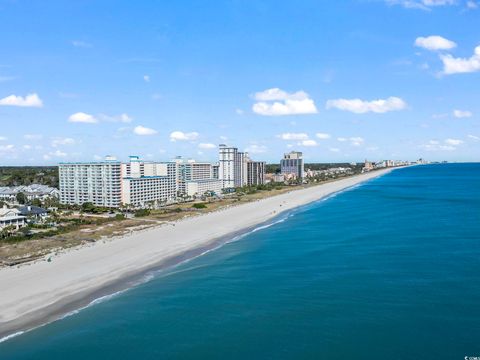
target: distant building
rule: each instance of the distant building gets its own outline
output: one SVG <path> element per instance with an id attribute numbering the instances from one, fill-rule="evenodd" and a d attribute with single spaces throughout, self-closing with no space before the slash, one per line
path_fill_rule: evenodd
<path id="1" fill-rule="evenodd" d="M 184 161 L 181 157 L 177 157 L 175 160 L 178 170 L 178 175 L 179 193 L 191 196 L 203 193 L 209 191 L 215 192 L 220 194 L 222 192 L 218 190 L 218 184 L 222 185 L 222 181 L 218 179 L 218 165 L 207 162 L 198 162 L 194 160 L 190 160 Z M 190 187 L 186 187 L 188 183 Z M 198 188 L 198 190 L 192 190 Z"/>
<path id="2" fill-rule="evenodd" d="M 219 179 L 219 164 L 217 163 L 212 165 L 213 175 L 212 177 L 216 179 Z"/>
<path id="3" fill-rule="evenodd" d="M 36 184 L 30 184 L 32 185 L 9 187 L 0 187 L 0 200 L 12 202 L 16 202 L 16 195 L 19 193 L 23 193 L 28 201 L 31 201 L 35 199 L 44 200 L 48 198 L 59 198 L 59 190 L 55 188 L 46 185 Z"/>
<path id="4" fill-rule="evenodd" d="M 201 196 L 206 193 L 210 192 L 214 193 L 218 195 L 222 194 L 223 182 L 219 179 L 205 179 L 199 180 L 186 181 L 185 187 L 186 189 L 186 195 L 191 196 L 189 197 Z"/>
<path id="5" fill-rule="evenodd" d="M 33 206 L 27 205 L 29 206 L 22 206 L 18 208 L 20 215 L 24 216 L 28 216 L 36 218 L 44 218 L 48 216 L 48 210 L 41 207 Z"/>
<path id="6" fill-rule="evenodd" d="M 281 173 L 287 177 L 292 177 L 293 176 L 298 179 L 304 179 L 304 165 L 303 156 L 302 152 L 292 151 L 292 152 L 284 154 L 284 158 L 280 162 Z"/>
<path id="7" fill-rule="evenodd" d="M 236 147 L 228 147 L 227 145 L 221 144 L 219 147 L 219 168 L 218 177 L 223 183 L 223 188 L 228 188 L 239 187 L 247 185 L 259 185 L 265 183 L 265 162 L 257 162 L 250 159 L 248 153 L 241 152 L 240 153 Z"/>
<path id="8" fill-rule="evenodd" d="M 178 183 L 177 185 L 178 173 L 177 163 L 173 162 L 145 162 L 136 156 L 131 156 L 129 163 L 122 164 L 122 203 L 136 207 L 157 206 L 175 201 L 177 197 Z"/>
<path id="9" fill-rule="evenodd" d="M 364 168 L 361 170 L 364 172 L 370 171 L 374 169 L 374 164 L 372 162 L 365 160 L 364 164 Z"/>
<path id="10" fill-rule="evenodd" d="M 122 194 L 121 163 L 113 157 L 107 156 L 104 161 L 94 162 L 83 162 L 60 163 L 59 166 L 60 202 L 63 204 L 74 205 L 81 205 L 88 202 L 92 203 L 97 206 L 110 207 L 119 207 L 122 200 Z"/>
<path id="11" fill-rule="evenodd" d="M 0 230 L 6 228 L 4 227 L 12 226 L 16 229 L 18 229 L 26 224 L 26 217 L 22 215 L 21 215 L 19 210 L 14 208 L 10 209 L 5 206 L 2 208 L 0 208 Z"/>
<path id="12" fill-rule="evenodd" d="M 247 185 L 251 186 L 252 185 L 261 185 L 265 183 L 265 172 L 266 164 L 265 162 L 257 161 L 247 161 L 246 165 L 247 171 Z"/>
<path id="13" fill-rule="evenodd" d="M 281 183 L 285 182 L 285 175 L 280 173 L 281 174 L 269 174 L 270 180 L 272 182 L 277 183 Z"/>
<path id="14" fill-rule="evenodd" d="M 235 176 L 238 170 L 236 172 L 236 164 L 238 164 L 238 149 L 234 147 L 230 147 L 224 144 L 219 144 L 219 179 L 222 180 L 222 188 L 231 188 L 235 187 Z"/>

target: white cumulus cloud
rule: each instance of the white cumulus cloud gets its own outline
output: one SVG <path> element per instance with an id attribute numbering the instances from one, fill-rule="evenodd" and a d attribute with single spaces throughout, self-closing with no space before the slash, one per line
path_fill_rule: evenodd
<path id="1" fill-rule="evenodd" d="M 473 114 L 471 111 L 463 110 L 457 110 L 459 109 L 453 111 L 453 113 L 454 117 L 459 118 L 468 118 L 474 115 Z"/>
<path id="2" fill-rule="evenodd" d="M 14 151 L 15 149 L 15 145 L 11 144 L 6 144 L 8 145 L 0 145 L 0 153 L 9 153 Z"/>
<path id="3" fill-rule="evenodd" d="M 36 93 L 31 93 L 33 94 L 29 94 L 24 97 L 15 95 L 11 95 L 4 98 L 0 99 L 0 105 L 2 106 L 6 106 L 29 107 L 40 107 L 44 106 L 42 101 Z"/>
<path id="4" fill-rule="evenodd" d="M 216 145 L 212 143 L 202 143 L 198 144 L 198 146 L 200 149 L 215 149 L 216 147 Z"/>
<path id="5" fill-rule="evenodd" d="M 351 144 L 351 145 L 355 146 L 359 146 L 363 144 L 365 140 L 361 137 L 350 137 L 349 140 Z"/>
<path id="6" fill-rule="evenodd" d="M 304 140 L 308 139 L 308 135 L 305 133 L 283 133 L 279 135 L 276 136 L 284 140 Z"/>
<path id="7" fill-rule="evenodd" d="M 129 114 L 123 113 L 119 115 L 113 115 L 99 114 L 98 117 L 100 120 L 108 122 L 112 122 L 129 123 L 133 121 L 133 118 L 128 115 Z"/>
<path id="8" fill-rule="evenodd" d="M 296 144 L 299 146 L 309 147 L 313 147 L 318 145 L 316 141 L 311 139 L 309 140 L 304 140 Z"/>
<path id="9" fill-rule="evenodd" d="M 73 114 L 68 118 L 69 123 L 70 122 L 75 123 L 91 123 L 89 124 L 97 123 L 98 121 L 94 116 L 83 112 L 78 112 Z"/>
<path id="10" fill-rule="evenodd" d="M 177 141 L 193 141 L 197 139 L 199 135 L 197 132 L 190 132 L 186 133 L 181 131 L 175 131 L 170 134 L 170 141 L 174 142 Z"/>
<path id="11" fill-rule="evenodd" d="M 454 151 L 456 150 L 458 145 L 460 145 L 464 143 L 464 141 L 459 139 L 448 138 L 441 142 L 442 141 L 435 140 L 431 140 L 427 143 L 420 146 L 422 148 L 427 151 Z"/>
<path id="12" fill-rule="evenodd" d="M 386 0 L 386 3 L 390 5 L 400 5 L 408 9 L 414 9 L 431 10 L 432 7 L 443 6 L 456 5 L 458 2 L 458 0 Z"/>
<path id="13" fill-rule="evenodd" d="M 466 5 L 467 5 L 468 10 L 469 9 L 476 9 L 480 6 L 479 5 L 476 1 L 470 0 L 468 0 Z"/>
<path id="14" fill-rule="evenodd" d="M 314 102 L 305 91 L 300 91 L 293 93 L 288 93 L 278 88 L 272 88 L 261 92 L 257 92 L 254 96 L 254 98 L 257 102 L 252 107 L 253 112 L 260 115 L 269 116 L 295 115 L 302 114 L 314 114 L 318 112 Z"/>
<path id="15" fill-rule="evenodd" d="M 157 134 L 157 131 L 151 128 L 146 127 L 139 125 L 133 129 L 134 134 L 142 136 L 154 135 Z"/>
<path id="16" fill-rule="evenodd" d="M 331 135 L 327 133 L 316 133 L 316 137 L 319 139 L 324 140 L 331 138 Z"/>
<path id="17" fill-rule="evenodd" d="M 73 39 L 72 44 L 74 47 L 85 48 L 90 48 L 94 46 L 90 43 L 80 40 L 74 40 Z"/>
<path id="18" fill-rule="evenodd" d="M 480 46 L 477 46 L 474 50 L 474 54 L 469 58 L 456 58 L 449 54 L 441 55 L 440 58 L 443 64 L 443 73 L 449 75 L 449 74 L 464 73 L 468 73 L 480 71 Z"/>
<path id="19" fill-rule="evenodd" d="M 457 45 L 456 43 L 443 37 L 436 35 L 425 37 L 418 37 L 415 41 L 415 46 L 424 48 L 431 51 L 440 50 L 447 50 L 455 48 Z"/>
<path id="20" fill-rule="evenodd" d="M 68 156 L 68 154 L 67 153 L 60 150 L 57 150 L 53 152 L 49 152 L 48 154 L 44 154 L 43 157 L 46 160 L 48 160 L 52 158 L 52 157 L 63 158 Z"/>
<path id="21" fill-rule="evenodd" d="M 396 97 L 390 97 L 386 99 L 381 99 L 369 101 L 365 101 L 360 99 L 340 99 L 328 100 L 326 104 L 326 109 L 336 108 L 340 110 L 353 112 L 354 113 L 368 113 L 366 112 L 383 113 L 393 111 L 397 111 L 405 109 L 407 107 L 407 103 L 403 99 Z"/>
<path id="22" fill-rule="evenodd" d="M 77 142 L 72 138 L 54 138 L 51 143 L 51 146 L 54 147 L 62 146 L 67 145 L 73 145 Z"/>
<path id="23" fill-rule="evenodd" d="M 462 140 L 458 139 L 454 139 L 448 138 L 450 139 L 446 139 L 445 142 L 447 145 L 458 146 L 456 145 L 460 145 L 464 142 Z"/>
<path id="24" fill-rule="evenodd" d="M 43 138 L 43 135 L 41 134 L 25 134 L 23 137 L 27 140 L 38 140 Z"/>

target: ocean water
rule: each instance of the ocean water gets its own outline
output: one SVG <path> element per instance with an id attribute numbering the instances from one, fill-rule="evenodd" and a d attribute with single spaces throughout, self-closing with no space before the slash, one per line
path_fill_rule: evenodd
<path id="1" fill-rule="evenodd" d="M 203 256 L 170 270 L 156 274 L 150 281 L 86 308 L 73 315 L 0 343 L 0 359 L 367 359 L 463 359 L 467 356 L 480 356 L 480 164 L 440 164 L 400 169 L 382 177 L 283 215 L 283 221 L 245 236 Z"/>

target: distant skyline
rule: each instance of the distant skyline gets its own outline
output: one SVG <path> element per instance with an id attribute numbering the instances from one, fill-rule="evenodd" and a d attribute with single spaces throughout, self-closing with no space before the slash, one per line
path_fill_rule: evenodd
<path id="1" fill-rule="evenodd" d="M 0 0 L 0 25 L 3 35 L 0 62 L 0 165 L 49 165 L 64 161 L 86 161 L 102 159 L 108 153 L 124 161 L 131 154 L 147 159 L 168 160 L 178 156 L 213 161 L 218 159 L 218 144 L 225 143 L 249 152 L 254 159 L 278 162 L 285 151 L 303 151 L 306 162 L 343 162 L 386 159 L 413 159 L 480 161 L 480 29 L 480 0 L 356 0 L 336 2 L 222 1 L 129 2 L 125 1 L 35 2 Z"/>

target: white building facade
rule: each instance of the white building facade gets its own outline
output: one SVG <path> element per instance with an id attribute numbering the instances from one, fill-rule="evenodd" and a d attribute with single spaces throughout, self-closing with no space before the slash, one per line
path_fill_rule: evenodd
<path id="1" fill-rule="evenodd" d="M 26 225 L 26 217 L 21 215 L 19 210 L 14 208 L 10 209 L 6 207 L 2 207 L 4 208 L 0 208 L 0 230 L 5 228 L 11 226 L 17 229 Z"/>
<path id="2" fill-rule="evenodd" d="M 222 194 L 223 184 L 222 180 L 218 179 L 205 179 L 201 180 L 186 181 L 186 194 L 191 197 L 195 197 L 204 195 L 206 193 L 214 193 L 218 195 Z"/>
<path id="3" fill-rule="evenodd" d="M 235 187 L 235 169 L 236 159 L 238 159 L 238 149 L 234 147 L 230 147 L 224 144 L 219 144 L 219 169 L 218 171 L 219 175 L 219 179 L 222 180 L 222 188 L 231 188 Z"/>
<path id="4" fill-rule="evenodd" d="M 265 183 L 265 162 L 252 161 L 247 153 L 239 152 L 237 148 L 227 146 L 222 143 L 219 147 L 219 179 L 222 180 L 224 189 L 225 188 L 241 187 L 247 185 L 259 185 Z"/>
<path id="5" fill-rule="evenodd" d="M 110 207 L 114 208 L 120 206 L 122 199 L 121 163 L 112 157 L 108 157 L 103 161 L 99 162 L 81 163 L 59 163 L 60 200 L 61 204 L 74 205 L 81 205 L 88 202 L 92 203 L 97 206 Z"/>
<path id="6" fill-rule="evenodd" d="M 177 167 L 176 163 L 172 162 L 159 163 L 155 162 L 143 162 L 137 157 L 130 157 L 130 164 L 122 164 L 124 177 L 122 179 L 122 204 L 139 208 L 146 207 L 156 207 L 168 204 L 176 201 L 178 191 L 177 178 Z"/>

